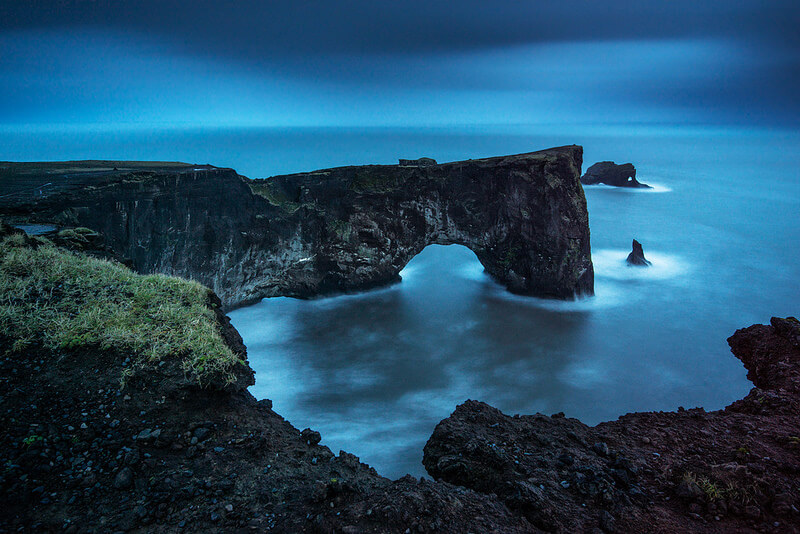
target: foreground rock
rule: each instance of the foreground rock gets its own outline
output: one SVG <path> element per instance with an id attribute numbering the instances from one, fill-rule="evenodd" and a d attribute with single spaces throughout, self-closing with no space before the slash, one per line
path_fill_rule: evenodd
<path id="1" fill-rule="evenodd" d="M 638 182 L 636 178 L 636 170 L 633 164 L 629 163 L 621 164 L 616 164 L 613 162 L 605 161 L 596 163 L 589 167 L 580 180 L 585 185 L 603 184 L 618 187 L 643 188 L 652 188 L 649 185 Z"/>
<path id="2" fill-rule="evenodd" d="M 643 250 L 641 243 L 634 239 L 632 242 L 632 249 L 631 253 L 627 256 L 626 263 L 632 266 L 641 266 L 645 267 L 651 265 L 651 262 L 646 259 L 644 255 Z"/>
<path id="3" fill-rule="evenodd" d="M 437 426 L 425 448 L 424 465 L 434 478 L 468 487 L 486 494 L 494 494 L 537 527 L 547 531 L 586 532 L 597 529 L 607 532 L 800 532 L 800 323 L 795 319 L 772 319 L 770 326 L 758 325 L 737 331 L 728 341 L 734 354 L 744 363 L 755 386 L 747 397 L 721 411 L 707 412 L 700 408 L 670 412 L 627 414 L 618 420 L 591 427 L 562 415 L 508 416 L 485 404 L 469 400 Z"/>
<path id="4" fill-rule="evenodd" d="M 101 233 L 112 251 L 130 260 L 137 271 L 166 273 L 191 278 L 211 287 L 228 307 L 270 296 L 308 297 L 324 293 L 357 290 L 398 280 L 398 272 L 429 244 L 462 244 L 472 249 L 487 271 L 512 291 L 544 297 L 567 298 L 594 292 L 586 201 L 579 181 L 582 147 L 570 146 L 526 154 L 441 164 L 425 158 L 402 165 L 376 165 L 338 168 L 248 181 L 229 169 L 191 165 L 119 162 L 79 162 L 35 164 L 0 164 L 0 213 L 14 222 L 50 223 L 62 227 L 84 227 Z"/>
<path id="5" fill-rule="evenodd" d="M 728 341 L 756 386 L 747 397 L 718 412 L 634 413 L 592 428 L 562 415 L 509 417 L 483 403 L 468 401 L 437 427 L 425 449 L 424 463 L 437 482 L 406 477 L 392 482 L 344 451 L 336 455 L 321 443 L 325 438 L 309 428 L 300 432 L 274 412 L 269 401 L 257 401 L 245 390 L 253 381 L 242 340 L 211 297 L 205 314 L 237 361 L 231 380 L 201 381 L 175 362 L 181 358 L 202 362 L 205 355 L 171 351 L 157 363 L 145 359 L 133 374 L 127 372 L 138 357 L 122 345 L 101 346 L 86 331 L 57 349 L 47 344 L 52 328 L 33 337 L 11 337 L 8 322 L 0 332 L 0 463 L 1 531 L 68 532 L 488 532 L 591 531 L 598 528 L 606 532 L 798 532 L 800 442 L 800 323 L 793 319 L 773 319 L 771 326 L 757 325 L 737 332 Z M 32 309 L 50 313 L 53 299 L 70 299 L 92 274 L 72 267 L 48 287 L 44 277 L 36 290 L 15 294 L 15 284 L 3 286 L 4 320 Z M 29 277 L 30 250 L 52 246 L 9 229 L 1 223 L 3 280 Z M 138 296 L 132 309 L 143 318 L 126 327 L 155 336 L 159 328 L 149 317 L 158 300 L 149 306 Z M 182 291 L 192 290 L 193 283 L 177 282 Z M 148 283 L 153 277 L 123 276 Z M 124 287 L 111 292 L 124 297 L 129 290 Z"/>
<path id="6" fill-rule="evenodd" d="M 393 482 L 381 476 L 347 452 L 332 453 L 312 430 L 298 431 L 272 410 L 270 401 L 256 401 L 245 389 L 252 384 L 252 370 L 243 362 L 231 382 L 202 386 L 168 357 L 153 365 L 142 364 L 135 375 L 126 373 L 137 356 L 116 346 L 101 347 L 81 337 L 56 350 L 37 340 L 10 337 L 6 328 L 0 330 L 0 479 L 0 532 L 303 532 L 528 532 L 530 527 L 524 519 L 511 513 L 499 499 L 454 486 L 407 477 Z M 43 315 L 53 308 L 46 303 L 60 288 L 40 286 L 43 293 L 12 296 L 4 287 L 4 302 L 17 309 L 38 301 Z M 26 247 L 49 246 L 14 235 L 13 250 L 2 252 L 2 262 L 9 262 L 2 276 L 23 276 L 17 254 Z M 210 302 L 211 312 L 228 347 L 244 361 L 247 353 L 238 334 Z M 83 284 L 84 275 L 62 279 L 62 288 Z M 137 328 L 156 334 L 146 312 Z M 0 223 L 0 238 L 12 232 Z M 121 389 L 121 377 L 128 377 Z"/>

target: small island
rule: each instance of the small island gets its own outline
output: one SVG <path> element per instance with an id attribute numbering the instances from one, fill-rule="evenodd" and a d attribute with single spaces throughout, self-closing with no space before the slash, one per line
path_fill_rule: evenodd
<path id="1" fill-rule="evenodd" d="M 650 189 L 651 186 L 637 181 L 636 176 L 636 169 L 632 163 L 619 164 L 609 161 L 604 161 L 593 164 L 589 167 L 586 172 L 581 178 L 581 183 L 585 185 L 592 185 L 603 184 L 616 187 L 629 188 L 637 188 Z"/>

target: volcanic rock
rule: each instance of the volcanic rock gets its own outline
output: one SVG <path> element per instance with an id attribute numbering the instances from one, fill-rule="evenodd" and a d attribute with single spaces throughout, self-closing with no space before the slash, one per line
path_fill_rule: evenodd
<path id="1" fill-rule="evenodd" d="M 194 279 L 214 289 L 226 308 L 272 296 L 310 297 L 322 294 L 353 291 L 398 281 L 401 269 L 429 244 L 460 244 L 472 249 L 488 273 L 518 294 L 567 299 L 594 291 L 586 201 L 579 180 L 583 148 L 569 146 L 525 154 L 440 164 L 424 159 L 412 165 L 372 165 L 335 168 L 258 180 L 245 179 L 232 170 L 205 166 L 127 162 L 24 163 L 0 165 L 0 213 L 12 220 L 53 224 L 67 229 L 82 227 L 101 233 L 107 245 L 141 273 L 159 272 Z M 30 185 L 46 181 L 53 185 L 33 194 Z"/>
<path id="2" fill-rule="evenodd" d="M 633 266 L 641 266 L 646 267 L 651 265 L 651 262 L 646 259 L 644 255 L 642 245 L 635 238 L 632 242 L 632 251 L 628 256 L 626 260 L 627 264 Z"/>
<path id="3" fill-rule="evenodd" d="M 425 447 L 423 463 L 434 479 L 458 484 L 489 495 L 495 495 L 541 530 L 564 532 L 590 532 L 594 527 L 622 532 L 800 532 L 800 494 L 797 490 L 800 460 L 800 322 L 791 318 L 773 318 L 770 325 L 756 325 L 737 331 L 728 341 L 735 356 L 742 360 L 755 386 L 747 397 L 719 411 L 707 412 L 701 408 L 673 412 L 635 413 L 590 428 L 576 419 L 547 417 L 541 414 L 510 417 L 483 403 L 470 400 L 457 407 L 452 415 L 438 424 Z M 561 460 L 568 455 L 575 459 L 571 464 Z"/>
<path id="4" fill-rule="evenodd" d="M 606 161 L 596 163 L 589 167 L 584 175 L 580 179 L 584 185 L 604 184 L 617 187 L 644 188 L 649 188 L 652 186 L 638 182 L 636 178 L 636 170 L 633 164 L 629 163 L 621 164 L 616 164 L 610 161 Z"/>
<path id="5" fill-rule="evenodd" d="M 437 164 L 436 160 L 430 158 L 425 157 L 413 160 L 407 159 L 399 159 L 399 166 L 428 166 Z"/>

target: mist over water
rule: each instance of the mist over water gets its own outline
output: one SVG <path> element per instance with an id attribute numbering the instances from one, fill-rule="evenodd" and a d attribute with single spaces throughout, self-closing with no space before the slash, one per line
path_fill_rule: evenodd
<path id="1" fill-rule="evenodd" d="M 397 158 L 428 156 L 443 161 L 517 153 L 572 143 L 584 145 L 584 168 L 601 159 L 635 163 L 639 181 L 658 186 L 653 190 L 624 190 L 602 186 L 586 187 L 596 276 L 596 296 L 570 303 L 511 295 L 485 275 L 473 253 L 462 246 L 429 246 L 405 267 L 400 284 L 366 293 L 305 301 L 277 297 L 231 313 L 233 323 L 243 336 L 256 377 L 253 395 L 273 400 L 275 410 L 300 429 L 308 426 L 322 433 L 324 445 L 353 452 L 386 476 L 422 475 L 422 448 L 436 424 L 467 398 L 485 401 L 509 414 L 562 411 L 591 425 L 629 412 L 699 406 L 716 410 L 747 393 L 750 387 L 742 364 L 730 354 L 726 340 L 736 329 L 780 315 L 798 315 L 800 281 L 800 133 L 776 130 L 721 130 L 629 126 L 624 128 L 588 127 L 571 129 L 513 127 L 470 129 L 353 129 L 101 131 L 65 134 L 54 130 L 27 134 L 0 130 L 4 160 L 116 159 L 179 160 L 233 167 L 246 176 L 257 177 L 347 164 L 396 163 Z M 630 268 L 623 263 L 635 237 L 654 266 L 648 269 Z"/>
<path id="2" fill-rule="evenodd" d="M 254 395 L 274 399 L 274 409 L 299 428 L 309 426 L 320 431 L 325 445 L 353 452 L 388 476 L 422 475 L 421 450 L 436 424 L 467 398 L 485 401 L 508 413 L 560 412 L 593 424 L 633 411 L 675 409 L 679 406 L 718 409 L 749 392 L 743 365 L 730 354 L 726 340 L 736 329 L 778 315 L 796 314 L 800 290 L 797 215 L 800 211 L 798 136 L 758 133 L 658 132 L 649 135 L 597 136 L 585 144 L 585 167 L 601 158 L 635 162 L 640 181 L 658 186 L 653 190 L 624 190 L 600 186 L 586 188 L 596 274 L 596 296 L 569 303 L 511 295 L 487 276 L 472 252 L 461 246 L 429 246 L 405 267 L 400 284 L 376 291 L 317 300 L 269 299 L 231 315 L 244 338 L 257 375 Z M 539 148 L 559 142 L 497 145 L 497 138 L 476 136 L 470 143 L 490 145 L 496 154 Z M 653 266 L 645 270 L 624 264 L 633 238 L 640 240 Z M 411 156 L 458 152 L 460 146 L 432 146 Z"/>

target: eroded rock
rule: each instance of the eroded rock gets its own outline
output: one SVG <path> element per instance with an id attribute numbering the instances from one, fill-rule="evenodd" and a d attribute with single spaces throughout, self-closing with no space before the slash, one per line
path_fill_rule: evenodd
<path id="1" fill-rule="evenodd" d="M 159 272 L 192 278 L 212 288 L 227 307 L 271 296 L 311 297 L 320 294 L 360 290 L 398 280 L 400 270 L 429 244 L 461 244 L 473 250 L 487 272 L 516 293 L 563 299 L 594 292 L 586 202 L 579 180 L 583 149 L 576 145 L 524 154 L 441 164 L 418 160 L 413 166 L 375 165 L 336 168 L 250 181 L 229 169 L 174 165 L 162 167 L 109 161 L 103 171 L 72 169 L 69 174 L 59 174 L 45 164 L 19 164 L 43 167 L 54 186 L 37 197 L 5 197 L 0 202 L 0 213 L 73 227 L 84 227 L 100 232 L 113 250 L 129 259 L 138 272 Z M 0 187 L 21 187 L 16 181 L 30 180 L 35 169 L 6 176 Z"/>
<path id="2" fill-rule="evenodd" d="M 434 479 L 458 484 L 489 495 L 494 494 L 537 527 L 547 531 L 586 532 L 595 529 L 626 532 L 735 531 L 798 532 L 800 498 L 795 486 L 800 469 L 800 438 L 800 322 L 793 318 L 773 318 L 770 325 L 757 325 L 737 331 L 728 341 L 734 354 L 744 363 L 755 387 L 747 397 L 719 411 L 707 412 L 701 408 L 668 412 L 627 414 L 617 420 L 590 427 L 575 419 L 547 417 L 541 414 L 511 417 L 483 403 L 471 400 L 457 407 L 452 415 L 438 424 L 425 447 L 423 463 Z"/>
<path id="3" fill-rule="evenodd" d="M 603 184 L 617 187 L 648 188 L 652 186 L 638 182 L 636 178 L 636 169 L 632 163 L 619 164 L 609 161 L 605 161 L 596 163 L 589 167 L 586 172 L 581 178 L 581 182 L 585 185 Z"/>
<path id="4" fill-rule="evenodd" d="M 632 249 L 631 253 L 627 256 L 626 262 L 628 265 L 635 266 L 646 267 L 651 265 L 651 262 L 646 259 L 644 255 L 643 250 L 641 243 L 634 239 L 632 242 Z"/>

